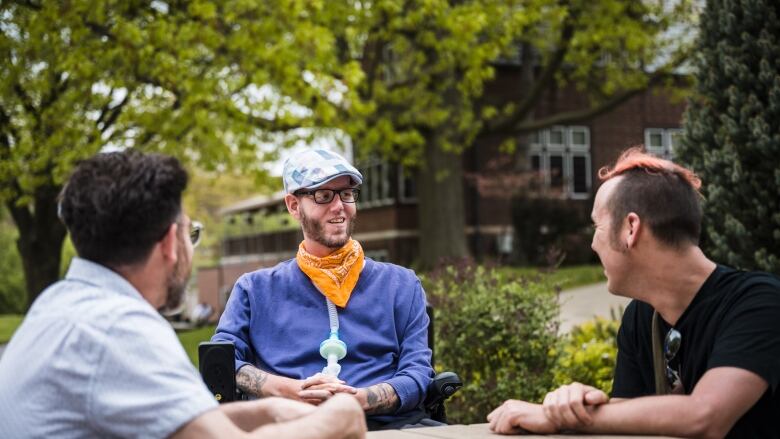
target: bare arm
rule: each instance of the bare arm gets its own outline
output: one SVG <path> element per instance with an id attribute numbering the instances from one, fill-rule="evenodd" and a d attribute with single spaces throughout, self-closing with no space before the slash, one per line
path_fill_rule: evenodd
<path id="1" fill-rule="evenodd" d="M 237 387 L 244 393 L 258 397 L 278 396 L 296 400 L 302 400 L 298 395 L 302 388 L 303 381 L 275 375 L 260 369 L 252 365 L 245 365 L 239 369 L 236 375 L 236 379 Z"/>
<path id="2" fill-rule="evenodd" d="M 580 429 L 587 432 L 611 433 L 615 432 L 641 434 L 661 434 L 686 437 L 723 438 L 734 425 L 761 397 L 768 387 L 768 383 L 755 373 L 743 369 L 731 367 L 719 367 L 707 371 L 694 389 L 692 395 L 673 395 L 644 397 L 599 406 L 593 412 L 593 424 Z"/>
<path id="3" fill-rule="evenodd" d="M 489 418 L 492 430 L 501 433 L 515 433 L 524 429 L 535 432 L 550 433 L 551 426 L 554 430 L 569 429 L 592 433 L 655 434 L 684 437 L 723 438 L 733 426 L 760 398 L 768 387 L 768 383 L 758 375 L 743 369 L 722 366 L 706 372 L 691 395 L 652 396 L 622 400 L 613 400 L 608 403 L 596 406 L 587 406 L 590 421 L 588 425 L 575 419 L 574 406 L 582 402 L 571 401 L 567 404 L 558 404 L 555 410 L 560 412 L 552 417 L 546 415 L 543 406 L 519 401 L 509 401 L 494 411 Z"/>
<path id="4" fill-rule="evenodd" d="M 218 409 L 223 413 L 239 428 L 245 431 L 251 431 L 267 424 L 294 420 L 310 414 L 317 409 L 312 405 L 288 399 L 276 397 L 268 397 L 257 400 L 244 402 L 237 402 L 221 404 Z"/>
<path id="5" fill-rule="evenodd" d="M 400 404 L 400 400 L 395 390 L 390 384 L 384 383 L 380 383 L 369 387 L 358 389 L 356 397 L 367 415 L 374 415 L 394 413 L 398 408 Z"/>
<path id="6" fill-rule="evenodd" d="M 245 431 L 232 420 L 236 417 L 247 419 L 256 416 L 269 420 L 274 416 L 264 410 L 283 412 L 286 410 L 272 402 L 264 407 L 260 401 L 241 402 L 223 405 L 218 409 L 207 412 L 189 422 L 172 435 L 170 439 L 206 439 L 226 437 L 241 438 L 263 438 L 272 437 L 276 439 L 306 438 L 321 439 L 352 438 L 364 438 L 366 430 L 365 419 L 362 411 L 354 398 L 346 395 L 337 395 L 317 408 L 311 407 L 310 413 L 286 422 L 268 423 L 249 432 Z M 295 403 L 292 401 L 284 401 L 288 403 Z"/>

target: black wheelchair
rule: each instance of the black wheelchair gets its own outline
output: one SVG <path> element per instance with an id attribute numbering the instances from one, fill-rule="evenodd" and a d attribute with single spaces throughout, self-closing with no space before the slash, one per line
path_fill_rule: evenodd
<path id="1" fill-rule="evenodd" d="M 209 389 L 220 403 L 246 399 L 246 396 L 236 387 L 235 358 L 235 346 L 230 342 L 204 342 L 199 345 L 199 367 L 202 378 Z M 455 393 L 464 384 L 456 373 L 447 371 L 436 374 L 429 386 L 428 386 L 423 408 L 429 418 L 438 422 L 447 423 L 445 401 Z M 428 329 L 428 344 L 433 353 L 434 339 L 434 310 L 429 304 L 426 309 L 430 321 Z M 431 363 L 434 364 L 435 354 L 432 353 Z"/>

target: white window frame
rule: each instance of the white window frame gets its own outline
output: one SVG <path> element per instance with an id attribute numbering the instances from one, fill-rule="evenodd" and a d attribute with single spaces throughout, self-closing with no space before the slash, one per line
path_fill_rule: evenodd
<path id="1" fill-rule="evenodd" d="M 363 175 L 364 181 L 361 187 L 361 192 L 357 203 L 359 208 L 366 208 L 391 205 L 396 201 L 391 195 L 391 182 L 389 176 L 389 164 L 385 161 L 375 157 L 367 160 L 359 164 L 358 168 Z"/>
<path id="2" fill-rule="evenodd" d="M 538 132 L 538 139 L 539 143 L 535 141 L 533 133 L 529 138 L 529 163 L 531 163 L 533 155 L 540 155 L 540 169 L 543 175 L 542 183 L 545 189 L 549 189 L 551 184 L 550 157 L 559 155 L 563 156 L 563 185 L 561 197 L 565 199 L 589 199 L 592 185 L 590 131 L 587 126 L 556 126 Z M 585 178 L 587 187 L 585 192 L 574 192 L 574 167 L 573 163 L 574 157 L 585 157 L 586 165 L 586 173 Z M 550 130 L 562 130 L 563 144 L 552 144 Z M 583 133 L 586 144 L 574 144 L 574 133 Z"/>
<path id="3" fill-rule="evenodd" d="M 405 174 L 406 170 L 404 166 L 399 164 L 397 167 L 398 173 L 397 172 L 398 180 L 398 198 L 400 202 L 405 203 L 417 203 L 418 199 L 415 191 L 415 196 L 411 197 L 408 197 L 405 195 L 406 191 L 406 181 Z"/>
<path id="4" fill-rule="evenodd" d="M 682 134 L 683 129 L 677 128 L 646 128 L 644 131 L 644 143 L 646 151 L 661 158 L 669 159 L 673 159 L 674 155 L 674 146 L 672 140 L 672 136 Z M 650 144 L 650 138 L 654 135 L 660 135 L 662 139 L 662 145 L 659 146 Z"/>
<path id="5" fill-rule="evenodd" d="M 569 179 L 568 178 L 569 186 L 569 198 L 574 199 L 586 199 L 590 196 L 590 192 L 592 187 L 591 164 L 591 157 L 589 151 L 573 151 L 569 153 L 569 158 L 566 162 L 570 168 L 568 171 Z M 574 179 L 574 157 L 585 157 L 586 181 L 586 188 L 585 192 L 575 192 Z"/>

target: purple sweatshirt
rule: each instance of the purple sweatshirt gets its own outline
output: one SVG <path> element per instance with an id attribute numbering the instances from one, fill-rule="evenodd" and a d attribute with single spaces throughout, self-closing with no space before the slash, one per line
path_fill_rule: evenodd
<path id="1" fill-rule="evenodd" d="M 342 367 L 339 378 L 356 387 L 367 387 L 385 381 L 395 389 L 401 405 L 395 414 L 399 417 L 421 405 L 433 373 L 430 362 L 431 352 L 427 344 L 427 329 L 429 320 L 425 311 L 426 299 L 419 280 L 412 271 L 393 264 L 381 263 L 366 258 L 365 266 L 345 308 L 337 307 L 340 326 L 339 337 L 347 346 L 347 356 L 338 362 Z M 321 371 L 327 362 L 319 354 L 319 344 L 328 337 L 330 328 L 325 298 L 300 269 L 292 258 L 273 267 L 245 274 L 236 282 L 212 341 L 232 341 L 236 348 L 236 370 L 247 364 L 253 364 L 260 369 L 278 375 L 302 380 Z"/>

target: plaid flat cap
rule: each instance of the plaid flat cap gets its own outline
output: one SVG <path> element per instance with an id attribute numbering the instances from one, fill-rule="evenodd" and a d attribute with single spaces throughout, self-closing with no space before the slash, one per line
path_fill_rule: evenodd
<path id="1" fill-rule="evenodd" d="M 335 152 L 322 149 L 306 149 L 288 158 L 284 163 L 283 176 L 284 189 L 286 193 L 293 193 L 300 189 L 314 189 L 338 177 L 346 175 L 350 176 L 353 184 L 357 185 L 362 184 L 363 178 L 362 174 L 344 158 Z"/>

